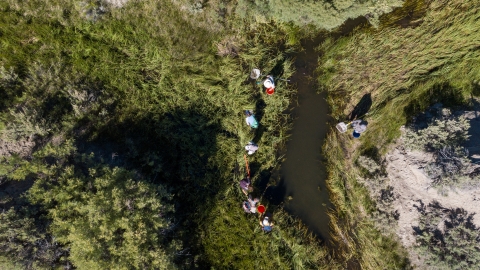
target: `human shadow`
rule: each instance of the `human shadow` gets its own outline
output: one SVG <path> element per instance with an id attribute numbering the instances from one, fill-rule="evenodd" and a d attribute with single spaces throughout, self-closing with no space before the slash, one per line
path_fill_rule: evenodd
<path id="1" fill-rule="evenodd" d="M 261 122 L 261 121 L 263 117 L 264 113 L 264 108 L 265 110 L 266 105 L 265 101 L 261 98 L 258 98 L 255 105 L 255 112 L 254 110 L 255 117 L 260 124 Z"/>
<path id="2" fill-rule="evenodd" d="M 370 109 L 372 105 L 372 103 L 371 94 L 369 93 L 367 94 L 365 94 L 354 108 L 352 112 L 350 113 L 349 117 L 350 121 L 354 120 L 358 118 L 362 118 L 365 114 L 367 114 Z"/>

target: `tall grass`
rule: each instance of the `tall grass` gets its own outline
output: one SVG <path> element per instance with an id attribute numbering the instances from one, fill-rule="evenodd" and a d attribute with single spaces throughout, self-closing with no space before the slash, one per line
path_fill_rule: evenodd
<path id="1" fill-rule="evenodd" d="M 326 54 L 320 68 L 327 75 L 320 78 L 321 82 L 326 86 L 333 97 L 339 93 L 345 96 L 344 103 L 335 104 L 332 114 L 337 119 L 341 119 L 344 115 L 348 115 L 364 94 L 372 94 L 373 104 L 369 118 L 371 132 L 366 135 L 369 141 L 377 141 L 376 145 L 381 148 L 390 142 L 399 135 L 398 128 L 405 123 L 407 106 L 415 102 L 424 104 L 430 104 L 434 95 L 442 97 L 442 93 L 449 89 L 438 89 L 438 85 L 448 83 L 450 87 L 457 89 L 466 96 L 470 93 L 473 80 L 478 79 L 480 72 L 478 65 L 480 55 L 477 49 L 480 42 L 480 36 L 476 30 L 478 23 L 478 8 L 473 4 L 460 1 L 430 1 L 428 7 L 428 11 L 421 24 L 415 27 L 401 27 L 397 25 L 377 30 L 359 32 L 349 38 L 326 44 L 325 49 Z"/>
<path id="2" fill-rule="evenodd" d="M 375 149 L 381 154 L 386 152 L 389 146 L 400 134 L 399 128 L 408 122 L 410 117 L 436 102 L 442 102 L 447 105 L 466 104 L 466 98 L 471 95 L 473 82 L 480 77 L 480 53 L 478 49 L 480 42 L 480 36 L 476 30 L 480 14 L 478 5 L 471 1 L 407 1 L 403 9 L 379 19 L 383 24 L 379 29 L 367 28 L 357 30 L 350 36 L 336 40 L 332 39 L 325 42 L 321 48 L 324 53 L 319 63 L 320 82 L 329 95 L 328 101 L 331 105 L 333 118 L 344 121 L 364 95 L 371 95 L 373 102 L 366 119 L 369 123 L 367 132 L 358 140 L 353 141 L 348 134 L 339 134 L 335 129 L 328 135 L 324 149 L 329 173 L 327 182 L 331 192 L 331 197 L 336 207 L 335 212 L 331 213 L 334 238 L 339 247 L 340 257 L 357 261 L 364 269 L 396 269 L 408 267 L 405 251 L 393 240 L 397 237 L 391 235 L 383 236 L 375 227 L 369 215 L 376 208 L 365 188 L 356 180 L 363 176 L 354 163 L 360 154 L 369 149 Z M 401 14 L 407 14 L 409 9 L 414 14 L 424 14 L 409 22 L 404 20 Z"/>
<path id="3" fill-rule="evenodd" d="M 65 201 L 65 189 L 73 187 L 57 180 L 73 178 L 64 176 L 67 168 L 86 185 L 81 188 L 92 189 L 88 174 L 118 166 L 138 181 L 165 188 L 169 195 L 162 198 L 175 207 L 174 213 L 163 216 L 171 226 L 152 232 L 151 243 L 155 250 L 169 250 L 169 257 L 179 268 L 203 267 L 230 268 L 277 267 L 288 269 L 335 267 L 328 254 L 299 222 L 280 210 L 273 213 L 277 226 L 272 234 L 262 234 L 256 218 L 244 216 L 240 204 L 244 198 L 237 188 L 241 176 L 232 172 L 237 167 L 243 167 L 244 144 L 253 139 L 261 148 L 249 161 L 258 164 L 252 176 L 254 182 L 259 181 L 259 172 L 269 170 L 278 164 L 277 150 L 285 144 L 290 118 L 285 112 L 296 89 L 284 82 L 278 82 L 275 95 L 267 97 L 261 86 L 247 78 L 254 67 L 272 75 L 290 77 L 294 71 L 292 59 L 288 57 L 299 48 L 290 27 L 273 22 L 257 23 L 233 17 L 212 27 L 203 16 L 192 16 L 174 3 L 153 1 L 131 1 L 120 9 L 106 5 L 106 12 L 92 19 L 91 9 L 99 10 L 101 1 L 85 5 L 72 1 L 26 1 L 21 4 L 10 0 L 0 3 L 0 65 L 18 75 L 15 80 L 22 95 L 9 95 L 0 112 L 6 130 L 17 133 L 20 141 L 26 136 L 33 136 L 37 145 L 28 159 L 14 158 L 3 160 L 2 175 L 10 180 L 36 179 L 30 201 L 21 206 L 31 207 L 33 201 L 38 202 L 44 214 L 28 218 L 51 220 L 49 231 L 54 232 L 64 229 L 73 215 L 57 216 L 51 210 L 75 204 L 71 210 L 88 225 L 89 216 L 80 209 L 81 204 L 95 204 L 90 199 L 102 197 L 94 187 L 91 196 L 81 195 L 78 203 Z M 70 259 L 77 266 L 115 264 L 114 257 L 107 254 L 82 258 L 77 251 Z M 256 135 L 245 125 L 242 111 L 246 108 L 254 108 L 261 125 Z M 233 34 L 238 50 L 235 54 L 219 54 L 218 44 Z M 80 241 L 74 237 L 62 237 L 60 245 L 77 247 L 91 236 L 85 229 Z M 111 232 L 118 241 L 110 242 L 112 250 L 123 249 L 122 230 Z M 43 133 L 31 128 L 31 122 L 21 121 L 20 115 L 48 127 Z M 41 198 L 44 181 L 54 185 L 48 198 Z M 75 148 L 68 154 L 59 146 L 66 141 Z M 13 261 L 25 259 L 12 252 L 8 254 Z M 124 194 L 129 194 L 122 185 L 115 185 L 111 190 L 121 189 Z M 152 249 L 137 247 L 139 252 L 145 254 Z M 120 222 L 113 212 L 112 222 Z M 122 208 L 124 202 L 119 201 L 117 207 Z M 2 83 L 9 79 L 2 75 Z M 18 111 L 31 113 L 23 116 Z"/>

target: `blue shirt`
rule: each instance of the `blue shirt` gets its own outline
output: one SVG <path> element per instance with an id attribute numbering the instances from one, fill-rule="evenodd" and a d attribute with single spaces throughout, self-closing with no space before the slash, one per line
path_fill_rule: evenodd
<path id="1" fill-rule="evenodd" d="M 253 128 L 258 128 L 258 123 L 254 116 L 255 115 L 251 115 L 247 117 L 246 120 L 247 125 L 248 125 Z"/>

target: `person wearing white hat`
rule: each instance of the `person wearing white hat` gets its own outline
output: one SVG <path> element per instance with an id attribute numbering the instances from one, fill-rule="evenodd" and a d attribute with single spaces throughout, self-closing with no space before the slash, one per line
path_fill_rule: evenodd
<path id="1" fill-rule="evenodd" d="M 266 93 L 270 95 L 274 93 L 275 85 L 273 76 L 269 75 L 267 75 L 265 80 L 263 84 L 266 89 Z"/>
<path id="2" fill-rule="evenodd" d="M 273 223 L 268 216 L 266 216 L 263 218 L 264 219 L 260 221 L 260 225 L 262 226 L 262 230 L 265 232 L 270 232 L 272 230 L 273 224 Z"/>

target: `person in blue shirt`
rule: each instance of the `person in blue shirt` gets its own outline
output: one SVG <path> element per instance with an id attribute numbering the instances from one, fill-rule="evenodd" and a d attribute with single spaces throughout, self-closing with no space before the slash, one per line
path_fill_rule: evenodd
<path id="1" fill-rule="evenodd" d="M 271 231 L 273 227 L 273 223 L 268 216 L 266 216 L 263 218 L 264 219 L 260 221 L 260 225 L 262 226 L 262 230 L 265 232 L 269 232 Z"/>
<path id="2" fill-rule="evenodd" d="M 247 125 L 254 129 L 258 128 L 258 123 L 253 114 L 252 111 L 248 110 L 246 112 L 245 110 L 246 120 Z"/>

